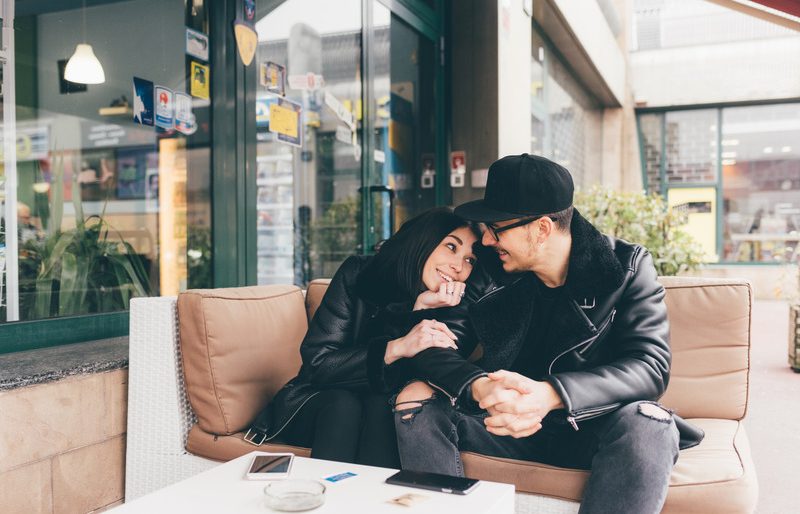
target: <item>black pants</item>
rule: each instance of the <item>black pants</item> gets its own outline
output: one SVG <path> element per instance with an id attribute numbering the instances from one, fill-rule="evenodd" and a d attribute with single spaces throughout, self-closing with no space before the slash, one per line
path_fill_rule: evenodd
<path id="1" fill-rule="evenodd" d="M 284 429 L 276 440 L 298 446 L 311 447 L 313 458 L 385 467 L 400 468 L 400 463 L 397 448 L 393 413 L 389 404 L 389 395 L 367 393 L 361 394 L 341 389 L 323 390 L 307 402 Z"/>

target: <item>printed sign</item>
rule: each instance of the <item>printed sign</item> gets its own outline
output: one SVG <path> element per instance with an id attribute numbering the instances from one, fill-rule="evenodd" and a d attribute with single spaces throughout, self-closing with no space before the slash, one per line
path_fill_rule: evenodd
<path id="1" fill-rule="evenodd" d="M 192 96 L 206 100 L 210 100 L 210 67 L 199 63 L 192 61 L 190 67 L 190 92 Z"/>
<path id="2" fill-rule="evenodd" d="M 200 32 L 186 27 L 186 53 L 203 61 L 207 62 L 209 57 L 209 45 L 208 36 Z"/>
<path id="3" fill-rule="evenodd" d="M 175 92 L 174 95 L 175 119 L 175 129 L 179 132 L 188 135 L 192 134 L 197 131 L 197 126 L 195 116 L 192 111 L 192 101 L 191 96 L 184 93 Z"/>
<path id="4" fill-rule="evenodd" d="M 154 87 L 153 82 L 136 77 L 133 77 L 133 120 L 139 124 L 153 126 L 154 124 L 154 116 L 153 101 Z"/>
<path id="5" fill-rule="evenodd" d="M 464 151 L 455 151 L 450 153 L 450 179 L 451 187 L 457 188 L 460 187 L 464 187 L 465 183 L 466 167 L 466 157 Z"/>
<path id="6" fill-rule="evenodd" d="M 284 98 L 278 98 L 276 102 L 270 105 L 269 122 L 269 131 L 275 133 L 278 140 L 285 143 L 298 147 L 302 147 L 302 126 L 301 121 L 302 113 L 302 109 L 301 105 Z"/>
<path id="7" fill-rule="evenodd" d="M 273 62 L 269 61 L 261 63 L 260 70 L 260 84 L 265 87 L 267 91 L 281 96 L 285 96 L 286 73 L 286 68 L 283 66 Z"/>
<path id="8" fill-rule="evenodd" d="M 309 73 L 302 75 L 288 75 L 288 83 L 290 88 L 298 90 L 317 90 L 323 88 L 325 84 L 324 76 L 309 72 Z"/>
<path id="9" fill-rule="evenodd" d="M 346 124 L 351 130 L 355 130 L 355 123 L 353 115 L 350 111 L 346 109 L 342 103 L 332 94 L 326 90 L 324 99 L 325 105 L 329 107 L 334 112 L 338 118 Z"/>
<path id="10" fill-rule="evenodd" d="M 423 189 L 430 189 L 434 187 L 436 171 L 435 170 L 435 156 L 432 154 L 423 154 L 421 158 L 422 164 L 421 182 L 420 187 Z"/>
<path id="11" fill-rule="evenodd" d="M 336 130 L 336 140 L 346 144 L 353 144 L 353 133 L 347 126 L 337 125 Z"/>
<path id="12" fill-rule="evenodd" d="M 172 130 L 174 123 L 174 107 L 173 94 L 172 90 L 162 86 L 155 86 L 155 93 L 156 104 L 155 111 L 155 126 L 168 130 Z"/>
<path id="13" fill-rule="evenodd" d="M 264 98 L 256 98 L 256 127 L 269 127 L 270 111 L 270 105 L 278 101 L 275 97 L 268 97 Z"/>

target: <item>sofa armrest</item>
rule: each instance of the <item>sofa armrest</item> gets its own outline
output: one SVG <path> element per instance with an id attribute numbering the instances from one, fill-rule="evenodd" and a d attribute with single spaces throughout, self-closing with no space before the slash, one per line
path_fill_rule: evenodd
<path id="1" fill-rule="evenodd" d="M 130 500 L 166 486 L 215 466 L 215 462 L 188 454 L 185 449 L 189 430 L 197 421 L 188 402 L 181 365 L 176 305 L 176 297 L 132 298 L 130 306 L 130 320 L 126 474 L 126 500 Z"/>

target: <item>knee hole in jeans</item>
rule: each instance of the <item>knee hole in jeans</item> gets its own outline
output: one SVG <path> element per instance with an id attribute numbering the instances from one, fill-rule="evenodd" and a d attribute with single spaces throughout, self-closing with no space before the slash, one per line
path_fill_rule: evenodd
<path id="1" fill-rule="evenodd" d="M 655 402 L 641 402 L 638 406 L 638 413 L 644 416 L 664 423 L 669 423 L 672 419 L 672 410 L 666 408 Z"/>
<path id="2" fill-rule="evenodd" d="M 433 389 L 427 384 L 420 381 L 414 381 L 405 386 L 396 397 L 393 411 L 402 414 L 401 420 L 406 421 L 411 421 L 415 415 L 420 412 L 426 403 L 430 402 L 433 396 Z"/>

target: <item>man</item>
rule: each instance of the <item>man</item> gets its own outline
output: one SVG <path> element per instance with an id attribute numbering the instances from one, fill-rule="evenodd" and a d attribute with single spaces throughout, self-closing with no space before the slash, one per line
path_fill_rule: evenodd
<path id="1" fill-rule="evenodd" d="M 403 468 L 464 476 L 459 451 L 473 451 L 489 455 L 541 462 L 557 466 L 592 470 L 581 505 L 580 513 L 607 512 L 658 513 L 666 498 L 669 477 L 680 448 L 698 444 L 703 434 L 654 402 L 667 388 L 671 356 L 668 341 L 669 332 L 663 288 L 658 282 L 651 256 L 643 247 L 602 235 L 573 208 L 573 182 L 568 170 L 544 158 L 525 154 L 502 158 L 491 165 L 484 199 L 458 206 L 457 215 L 485 224 L 481 243 L 497 252 L 504 272 L 517 274 L 513 281 L 490 291 L 469 307 L 470 318 L 485 356 L 474 364 L 445 349 L 428 349 L 412 359 L 412 364 L 438 378 L 429 382 L 438 392 L 431 398 L 413 397 L 413 387 L 397 396 L 396 424 Z"/>

